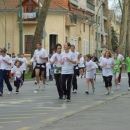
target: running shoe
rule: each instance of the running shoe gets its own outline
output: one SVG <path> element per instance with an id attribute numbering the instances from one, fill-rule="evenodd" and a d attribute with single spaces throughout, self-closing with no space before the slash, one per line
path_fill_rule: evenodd
<path id="1" fill-rule="evenodd" d="M 117 83 L 120 85 L 122 83 Z"/>
<path id="2" fill-rule="evenodd" d="M 68 99 L 67 98 L 66 102 L 70 102 L 72 100 Z"/>
<path id="3" fill-rule="evenodd" d="M 11 91 L 9 91 L 8 94 L 9 95 L 13 92 Z"/>
<path id="4" fill-rule="evenodd" d="M 45 90 L 45 85 L 43 85 L 42 90 Z"/>
<path id="5" fill-rule="evenodd" d="M 3 95 L 0 91 L 0 95 L 2 98 Z"/>
<path id="6" fill-rule="evenodd" d="M 89 92 L 87 91 L 84 93 L 89 94 Z"/>
<path id="7" fill-rule="evenodd" d="M 74 88 L 73 93 L 77 93 L 76 88 L 75 90 Z"/>
<path id="8" fill-rule="evenodd" d="M 95 92 L 95 88 L 93 88 L 92 91 L 93 94 Z"/>
<path id="9" fill-rule="evenodd" d="M 66 100 L 67 96 L 65 95 L 64 94 L 63 99 Z"/>
<path id="10" fill-rule="evenodd" d="M 117 88 L 119 87 L 115 87 L 115 90 L 119 89 Z"/>
<path id="11" fill-rule="evenodd" d="M 40 86 L 39 86 L 35 89 L 38 90 L 40 89 Z"/>
<path id="12" fill-rule="evenodd" d="M 107 92 L 106 91 L 105 95 L 109 95 L 111 93 Z"/>
<path id="13" fill-rule="evenodd" d="M 35 81 L 35 85 L 37 85 L 37 81 Z"/>
<path id="14" fill-rule="evenodd" d="M 18 92 L 20 91 L 16 91 L 16 94 L 20 93 Z"/>
<path id="15" fill-rule="evenodd" d="M 130 87 L 129 86 L 128 91 L 130 91 Z"/>

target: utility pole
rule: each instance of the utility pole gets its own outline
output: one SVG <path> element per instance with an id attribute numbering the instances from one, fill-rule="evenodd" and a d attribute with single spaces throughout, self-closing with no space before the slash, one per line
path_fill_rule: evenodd
<path id="1" fill-rule="evenodd" d="M 6 7 L 5 0 L 2 1 L 4 1 L 5 13 L 5 49 L 7 45 L 6 40 L 6 19 L 7 11 Z"/>
<path id="2" fill-rule="evenodd" d="M 22 18 L 22 0 L 20 0 L 20 23 L 19 27 L 20 39 L 19 43 L 20 42 L 19 48 L 19 52 L 22 53 L 23 53 L 23 31 Z"/>

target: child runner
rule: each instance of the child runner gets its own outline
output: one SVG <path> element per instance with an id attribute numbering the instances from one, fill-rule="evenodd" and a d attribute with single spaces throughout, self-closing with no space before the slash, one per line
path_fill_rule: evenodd
<path id="1" fill-rule="evenodd" d="M 115 82 L 116 88 L 115 87 L 116 90 L 119 89 L 118 82 L 118 80 L 120 72 L 120 68 L 122 64 L 121 59 L 120 61 L 117 57 L 117 54 L 115 54 L 114 57 L 115 65 L 113 69 L 113 74 Z"/>
<path id="2" fill-rule="evenodd" d="M 126 62 L 128 75 L 128 80 L 129 86 L 128 91 L 130 91 L 130 53 L 129 51 L 129 55 L 126 59 Z"/>
<path id="3" fill-rule="evenodd" d="M 101 64 L 101 68 L 103 68 L 103 75 L 105 83 L 105 85 L 107 92 L 106 91 L 105 95 L 110 95 L 108 94 L 113 93 L 113 91 L 111 91 L 112 85 L 112 81 L 113 71 L 112 73 L 113 69 L 112 68 L 114 67 L 115 63 L 113 58 L 112 57 L 112 53 L 108 50 L 107 50 L 104 55 L 104 58 L 102 60 L 100 66 Z"/>
<path id="4" fill-rule="evenodd" d="M 15 65 L 12 69 L 11 72 L 12 73 L 14 74 L 14 85 L 16 88 L 16 94 L 20 93 L 19 92 L 19 87 L 23 85 L 23 79 L 22 78 L 23 70 L 21 66 L 22 64 L 20 61 L 16 60 Z"/>
<path id="5" fill-rule="evenodd" d="M 92 92 L 93 94 L 95 90 L 94 86 L 94 82 L 93 79 L 94 75 L 93 71 L 95 68 L 95 64 L 91 61 L 91 57 L 90 54 L 88 54 L 85 56 L 86 62 L 86 92 L 84 93 L 89 94 L 89 82 L 91 82 L 92 88 Z"/>

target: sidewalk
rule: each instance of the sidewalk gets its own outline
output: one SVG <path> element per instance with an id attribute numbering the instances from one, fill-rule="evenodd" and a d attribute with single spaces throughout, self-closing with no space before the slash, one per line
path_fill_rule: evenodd
<path id="1" fill-rule="evenodd" d="M 129 98 L 130 100 L 130 94 L 126 95 L 123 95 L 120 97 L 116 99 L 96 107 L 82 112 L 69 117 L 54 123 L 38 130 L 62 130 L 60 129 L 65 130 L 129 130 L 130 128 L 130 122 L 129 124 L 130 116 L 130 103 Z"/>

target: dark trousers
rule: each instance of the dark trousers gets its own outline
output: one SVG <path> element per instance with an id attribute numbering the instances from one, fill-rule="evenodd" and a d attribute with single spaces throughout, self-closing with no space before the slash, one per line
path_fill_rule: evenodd
<path id="1" fill-rule="evenodd" d="M 128 78 L 129 88 L 130 86 L 130 72 L 128 72 Z"/>
<path id="2" fill-rule="evenodd" d="M 73 90 L 76 89 L 77 91 L 77 74 L 79 70 L 78 69 L 74 69 L 73 82 L 72 80 Z"/>
<path id="3" fill-rule="evenodd" d="M 61 74 L 54 74 L 55 79 L 56 83 L 57 90 L 59 95 L 59 97 L 63 97 L 63 92 L 61 84 Z"/>
<path id="4" fill-rule="evenodd" d="M 104 77 L 105 87 L 107 88 L 108 87 L 112 87 L 112 76 L 107 76 L 109 77 L 103 76 Z"/>
<path id="5" fill-rule="evenodd" d="M 62 83 L 61 81 L 64 95 L 67 95 L 67 99 L 70 99 L 71 97 L 71 88 L 72 82 L 73 74 L 62 74 L 62 79 L 61 77 L 62 81 Z M 66 84 L 67 81 L 67 86 Z"/>
<path id="6" fill-rule="evenodd" d="M 121 81 L 121 79 L 122 67 L 120 69 L 120 73 L 118 79 L 119 84 Z"/>
<path id="7" fill-rule="evenodd" d="M 0 91 L 3 95 L 3 80 L 4 80 L 6 84 L 9 91 L 12 91 L 12 87 L 9 80 L 9 72 L 11 71 L 7 70 L 0 70 Z"/>
<path id="8" fill-rule="evenodd" d="M 25 71 L 24 69 L 22 76 L 23 81 L 24 81 Z"/>
<path id="9" fill-rule="evenodd" d="M 18 81 L 14 81 L 14 86 L 16 87 L 16 91 L 19 91 L 20 83 L 20 81 L 16 80 Z"/>

